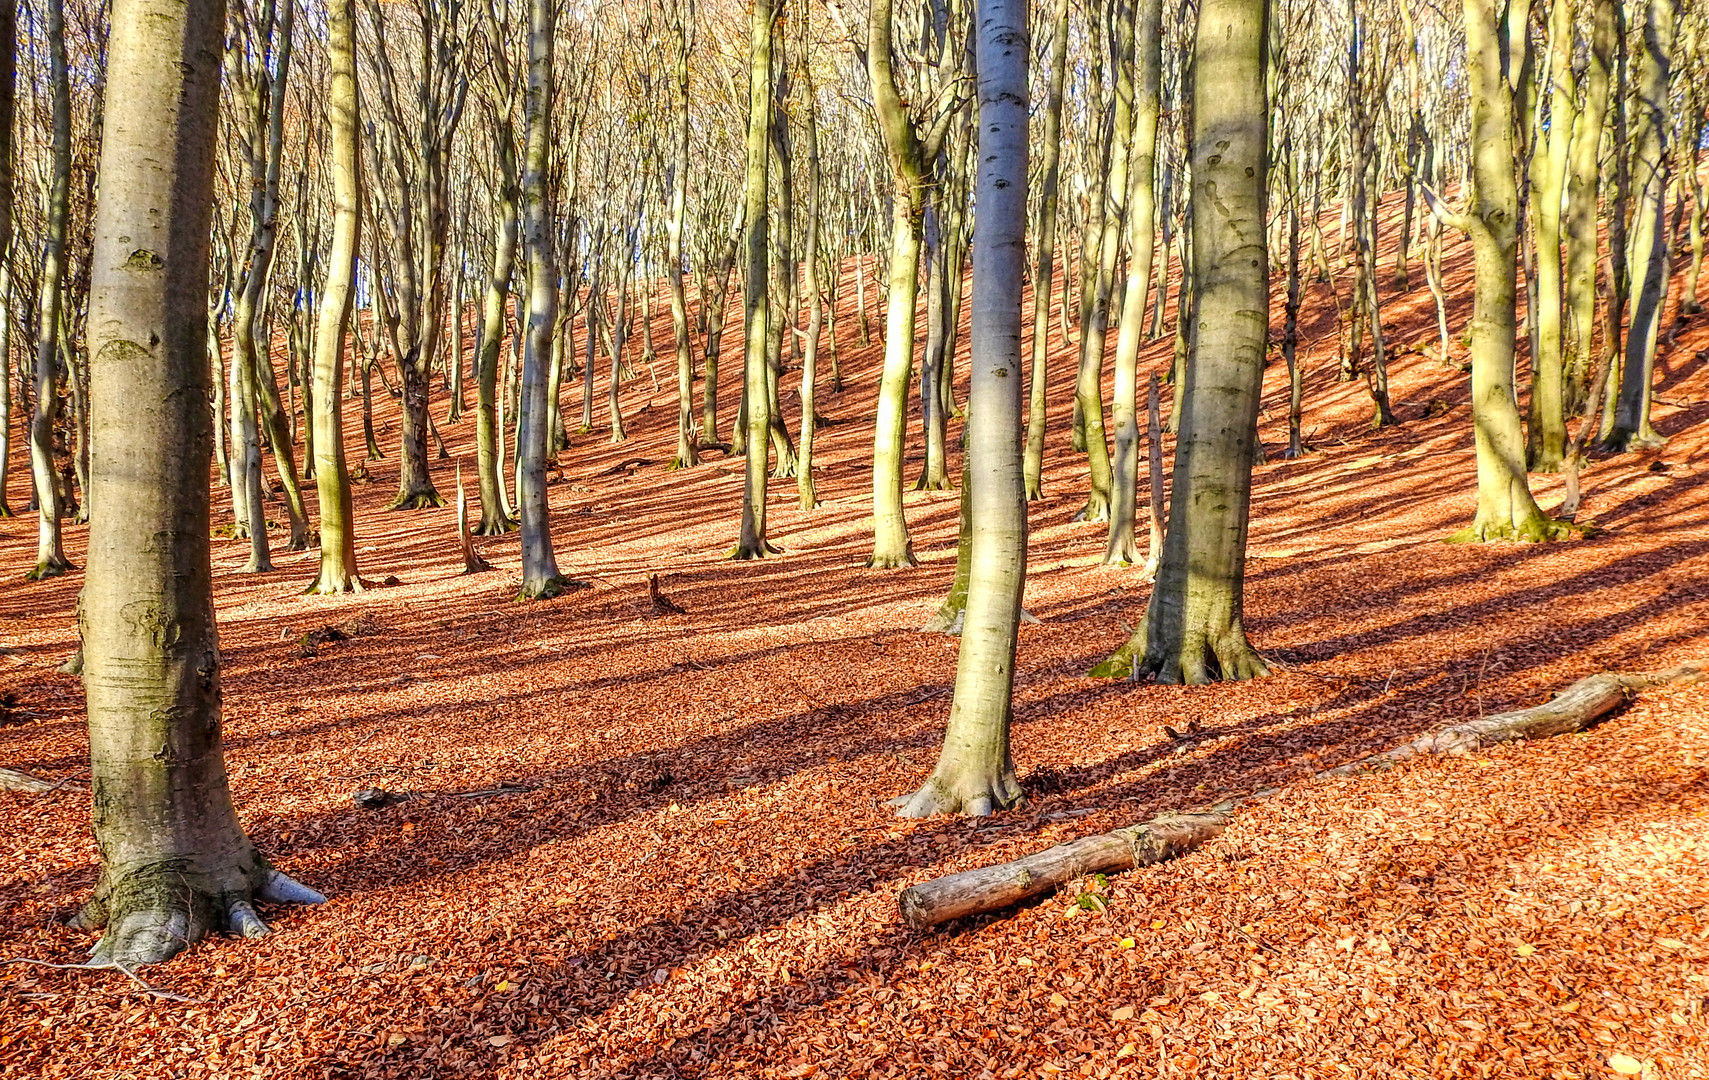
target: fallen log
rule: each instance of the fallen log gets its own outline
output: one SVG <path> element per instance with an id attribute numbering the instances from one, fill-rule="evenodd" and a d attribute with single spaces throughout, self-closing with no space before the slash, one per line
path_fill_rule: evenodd
<path id="1" fill-rule="evenodd" d="M 0 790 L 7 790 L 33 794 L 45 793 L 54 789 L 60 785 L 23 772 L 7 768 L 0 768 Z"/>
<path id="2" fill-rule="evenodd" d="M 1239 807 L 1275 795 L 1279 789 L 1269 788 L 1190 812 L 1164 814 L 1144 823 L 1070 841 L 1007 863 L 948 875 L 905 889 L 899 899 L 901 915 L 917 931 L 957 918 L 988 912 L 1026 901 L 1088 874 L 1116 872 L 1166 861 L 1189 853 L 1222 833 Z M 1709 677 L 1709 660 L 1701 660 L 1645 675 L 1597 674 L 1578 680 L 1541 706 L 1484 716 L 1420 737 L 1408 743 L 1316 774 L 1314 779 L 1381 770 L 1420 755 L 1460 755 L 1503 742 L 1551 737 L 1585 730 L 1625 704 L 1636 692 L 1668 684 L 1696 683 Z"/>

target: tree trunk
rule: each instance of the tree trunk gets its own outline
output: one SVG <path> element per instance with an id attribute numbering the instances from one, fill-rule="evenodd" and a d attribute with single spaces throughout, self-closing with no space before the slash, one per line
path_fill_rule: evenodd
<path id="1" fill-rule="evenodd" d="M 76 919 L 80 926 L 107 928 L 91 960 L 113 965 L 163 961 L 216 929 L 253 937 L 267 931 L 250 904 L 255 900 L 317 902 L 323 898 L 274 872 L 242 831 L 231 801 L 220 740 L 220 662 L 211 591 L 207 463 L 213 450 L 205 343 L 208 246 L 223 6 L 218 0 L 116 0 L 112 20 L 109 112 L 101 154 L 102 192 L 95 225 L 91 305 L 92 385 L 98 430 L 91 469 L 100 511 L 91 525 L 87 592 L 80 616 L 91 747 L 94 830 L 104 865 L 93 898 Z"/>
<path id="2" fill-rule="evenodd" d="M 974 245 L 968 474 L 968 517 L 973 523 L 966 613 L 958 661 L 955 691 L 942 752 L 932 774 L 917 792 L 899 801 L 899 813 L 910 818 L 957 812 L 983 816 L 1014 805 L 1023 798 L 1009 749 L 1014 662 L 1026 561 L 1026 505 L 1020 446 L 1022 411 L 1021 297 L 1026 257 L 1028 64 L 1026 0 L 982 0 L 978 8 L 979 138 L 976 234 Z"/>
<path id="3" fill-rule="evenodd" d="M 903 467 L 908 383 L 912 372 L 919 259 L 924 208 L 926 163 L 936 157 L 936 146 L 924 146 L 896 83 L 892 57 L 894 0 L 873 0 L 868 24 L 867 63 L 874 108 L 884 137 L 892 176 L 892 223 L 884 354 L 876 414 L 873 459 L 874 542 L 867 566 L 878 569 L 906 567 L 916 563 L 903 509 Z"/>
<path id="4" fill-rule="evenodd" d="M 1105 432 L 1102 389 L 1109 312 L 1125 222 L 1129 165 L 1128 149 L 1133 121 L 1134 75 L 1134 0 L 1110 0 L 1114 7 L 1110 43 L 1114 82 L 1114 101 L 1107 137 L 1109 143 L 1107 174 L 1101 179 L 1102 211 L 1096 218 L 1099 235 L 1089 237 L 1097 249 L 1089 316 L 1085 319 L 1076 384 L 1076 410 L 1082 426 L 1089 468 L 1090 490 L 1086 505 L 1075 515 L 1075 521 L 1100 522 L 1109 521 L 1112 480 L 1110 454 Z"/>
<path id="5" fill-rule="evenodd" d="M 61 528 L 63 509 L 53 454 L 54 432 L 59 410 L 60 330 L 66 278 L 71 159 L 70 96 L 63 0 L 48 0 L 46 6 L 52 125 L 51 164 L 43 263 L 40 275 L 35 382 L 35 404 L 30 433 L 30 453 L 38 510 L 38 549 L 36 566 L 25 576 L 30 580 L 44 580 L 74 568 L 63 552 Z"/>
<path id="6" fill-rule="evenodd" d="M 15 172 L 13 158 L 13 123 L 15 112 L 16 11 L 14 5 L 0 5 L 0 519 L 15 516 L 7 498 L 10 460 L 13 407 L 11 390 L 13 319 L 13 289 L 12 260 L 14 233 Z"/>
<path id="7" fill-rule="evenodd" d="M 1197 299 L 1190 327 L 1190 357 L 1183 386 L 1175 388 L 1182 401 L 1170 515 L 1156 582 L 1144 620 L 1132 639 L 1094 673 L 1127 674 L 1132 654 L 1139 653 L 1138 671 L 1166 683 L 1202 684 L 1217 679 L 1239 680 L 1269 673 L 1248 642 L 1242 623 L 1245 556 L 1260 384 L 1267 341 L 1268 291 L 1264 216 L 1269 113 L 1264 72 L 1268 31 L 1265 0 L 1202 0 L 1195 42 L 1192 123 L 1193 261 Z"/>
<path id="8" fill-rule="evenodd" d="M 684 274 L 688 176 L 690 161 L 690 110 L 688 13 L 680 5 L 671 10 L 672 29 L 675 36 L 675 63 L 674 67 L 676 102 L 674 157 L 670 181 L 670 200 L 666 220 L 668 239 L 668 276 L 677 372 L 677 446 L 671 468 L 688 468 L 699 464 L 693 421 L 693 388 L 694 368 L 689 329 Z"/>
<path id="9" fill-rule="evenodd" d="M 1514 394 L 1514 369 L 1518 196 L 1514 170 L 1514 101 L 1505 73 L 1507 24 L 1498 17 L 1494 0 L 1464 0 L 1471 111 L 1472 178 L 1470 203 L 1464 215 L 1453 215 L 1450 222 L 1468 232 L 1474 252 L 1474 308 L 1471 320 L 1472 403 L 1478 478 L 1477 512 L 1472 526 L 1450 538 L 1457 541 L 1546 540 L 1563 536 L 1562 526 L 1542 513 L 1530 493 L 1524 460 L 1524 438 Z"/>
<path id="10" fill-rule="evenodd" d="M 494 141 L 500 169 L 494 212 L 493 261 L 484 294 L 476 364 L 476 468 L 481 517 L 473 532 L 481 536 L 501 535 L 517 528 L 508 512 L 502 468 L 503 426 L 498 417 L 498 373 L 505 334 L 506 310 L 518 243 L 518 200 L 514 144 L 508 130 L 495 131 Z"/>
<path id="11" fill-rule="evenodd" d="M 1566 437 L 1563 384 L 1561 214 L 1578 92 L 1571 68 L 1573 49 L 1573 6 L 1569 0 L 1552 0 L 1547 75 L 1551 86 L 1550 121 L 1546 131 L 1539 134 L 1543 153 L 1534 156 L 1531 168 L 1537 268 L 1535 321 L 1537 350 L 1533 357 L 1527 443 L 1527 465 L 1535 472 L 1556 472 L 1561 466 Z"/>
<path id="12" fill-rule="evenodd" d="M 1139 354 L 1154 250 L 1154 174 L 1161 85 L 1161 0 L 1140 0 L 1136 37 L 1140 50 L 1134 99 L 1134 120 L 1130 155 L 1127 240 L 1129 260 L 1116 353 L 1112 417 L 1115 423 L 1115 451 L 1112 470 L 1110 526 L 1103 563 L 1124 566 L 1141 562 L 1136 535 L 1139 432 L 1137 391 Z"/>
<path id="13" fill-rule="evenodd" d="M 333 192 L 331 243 L 321 290 L 314 355 L 312 428 L 320 522 L 320 570 L 307 591 L 324 595 L 362 590 L 356 557 L 352 497 L 344 443 L 342 401 L 346 332 L 350 319 L 361 227 L 361 181 L 359 147 L 360 104 L 355 63 L 355 0 L 333 0 L 328 9 L 328 39 L 329 83 L 326 102 Z"/>
<path id="14" fill-rule="evenodd" d="M 1053 32 L 1045 106 L 1043 112 L 1041 179 L 1035 234 L 1037 261 L 1033 280 L 1034 298 L 1028 415 L 1023 468 L 1028 501 L 1042 499 L 1042 469 L 1046 424 L 1047 360 L 1049 352 L 1050 310 L 1055 263 L 1061 138 L 1061 119 L 1066 75 L 1069 16 L 1069 0 L 1054 0 L 1051 22 Z"/>
<path id="15" fill-rule="evenodd" d="M 517 441 L 518 478 L 517 487 L 523 576 L 518 599 L 546 599 L 560 594 L 568 584 L 560 574 L 551 543 L 545 473 L 550 423 L 546 381 L 556 315 L 556 278 L 549 225 L 548 177 L 553 81 L 554 0 L 529 0 L 527 91 L 524 100 L 526 138 L 521 189 L 528 302 Z"/>
<path id="16" fill-rule="evenodd" d="M 1631 139 L 1634 188 L 1637 193 L 1628 265 L 1641 275 L 1627 337 L 1613 427 L 1603 442 L 1610 451 L 1657 448 L 1667 441 L 1651 427 L 1651 404 L 1657 337 L 1669 279 L 1669 259 L 1665 225 L 1666 193 L 1669 182 L 1669 159 L 1667 142 L 1673 123 L 1669 97 L 1670 61 L 1674 36 L 1674 0 L 1648 0 L 1635 102 L 1637 121 Z"/>
<path id="17" fill-rule="evenodd" d="M 818 415 L 816 411 L 816 390 L 819 343 L 824 321 L 824 307 L 819 278 L 820 217 L 822 210 L 822 186 L 817 109 L 811 71 L 809 67 L 806 71 L 807 85 L 804 106 L 804 120 L 807 142 L 806 180 L 807 188 L 804 291 L 807 305 L 807 328 L 803 337 L 800 390 L 801 410 L 800 445 L 797 461 L 797 488 L 800 509 L 811 511 L 818 503 L 812 473 Z M 802 15 L 804 36 L 809 26 L 805 9 Z"/>
<path id="18" fill-rule="evenodd" d="M 772 97 L 771 70 L 774 12 L 773 0 L 754 0 L 750 17 L 749 93 L 745 185 L 746 273 L 744 287 L 744 392 L 746 461 L 740 537 L 729 557 L 739 560 L 762 558 L 775 551 L 766 539 L 767 458 L 766 439 L 770 423 L 767 387 L 768 275 L 768 191 L 770 114 Z"/>

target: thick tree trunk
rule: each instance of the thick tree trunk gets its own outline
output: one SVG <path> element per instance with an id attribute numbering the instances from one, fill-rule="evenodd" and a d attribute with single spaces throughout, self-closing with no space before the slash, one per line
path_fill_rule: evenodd
<path id="1" fill-rule="evenodd" d="M 944 745 L 934 771 L 918 791 L 898 801 L 902 816 L 919 817 L 955 812 L 983 815 L 1015 805 L 1024 796 L 1015 777 L 1009 738 L 1015 652 L 1026 561 L 1026 507 L 1020 443 L 1022 404 L 1021 298 L 1025 264 L 1027 168 L 1028 60 L 1026 0 L 981 0 L 978 11 L 979 131 L 978 212 L 974 246 L 967 515 L 973 526 L 967 599 L 954 695 Z"/>
<path id="2" fill-rule="evenodd" d="M 91 747 L 94 829 L 104 864 L 94 897 L 77 918 L 81 926 L 107 928 L 92 957 L 95 963 L 128 964 L 165 960 L 216 929 L 252 936 L 267 932 L 250 903 L 255 900 L 318 902 L 322 897 L 275 873 L 245 835 L 231 803 L 221 748 L 219 654 L 211 594 L 207 464 L 212 447 L 205 340 L 209 220 L 223 6 L 218 0 L 116 0 L 112 21 L 109 111 L 102 149 L 102 197 L 95 222 L 91 306 L 92 384 L 97 428 L 91 468 L 100 511 L 91 526 L 87 593 L 80 614 Z"/>
<path id="3" fill-rule="evenodd" d="M 1193 262 L 1197 296 L 1184 386 L 1176 386 L 1182 401 L 1171 510 L 1156 582 L 1144 621 L 1131 640 L 1094 672 L 1101 675 L 1129 673 L 1131 656 L 1140 654 L 1139 671 L 1162 682 L 1196 684 L 1266 675 L 1269 670 L 1248 643 L 1242 622 L 1245 557 L 1260 384 L 1267 341 L 1268 291 L 1264 220 L 1268 105 L 1264 75 L 1268 30 L 1265 0 L 1203 0 L 1195 42 L 1195 82 L 1193 100 Z"/>

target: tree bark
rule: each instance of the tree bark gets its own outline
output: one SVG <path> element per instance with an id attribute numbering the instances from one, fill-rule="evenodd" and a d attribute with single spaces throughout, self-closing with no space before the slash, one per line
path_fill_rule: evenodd
<path id="1" fill-rule="evenodd" d="M 1035 234 L 1037 261 L 1033 280 L 1034 298 L 1028 414 L 1024 463 L 1026 493 L 1029 501 L 1042 499 L 1042 471 L 1046 419 L 1047 365 L 1050 331 L 1050 310 L 1054 272 L 1060 174 L 1061 118 L 1066 77 L 1069 24 L 1069 0 L 1054 0 L 1051 22 L 1053 29 L 1049 72 L 1043 116 L 1041 178 Z"/>
<path id="2" fill-rule="evenodd" d="M 1136 535 L 1138 467 L 1139 462 L 1138 363 L 1155 241 L 1154 173 L 1161 88 L 1161 0 L 1140 0 L 1135 38 L 1139 43 L 1129 175 L 1127 246 L 1129 263 L 1116 351 L 1112 411 L 1115 428 L 1115 451 L 1112 463 L 1110 526 L 1103 563 L 1124 566 L 1141 562 Z"/>
<path id="3" fill-rule="evenodd" d="M 770 427 L 766 338 L 769 318 L 768 207 L 769 139 L 772 101 L 771 62 L 775 14 L 773 0 L 754 0 L 750 17 L 749 94 L 745 186 L 746 274 L 744 288 L 744 393 L 746 461 L 740 537 L 729 556 L 735 560 L 758 559 L 775 552 L 766 537 L 767 461 L 767 434 Z"/>
<path id="4" fill-rule="evenodd" d="M 1515 175 L 1514 98 L 1508 82 L 1506 34 L 1509 24 L 1498 16 L 1494 0 L 1463 0 L 1471 107 L 1472 182 L 1470 203 L 1465 214 L 1445 215 L 1471 238 L 1474 257 L 1474 307 L 1470 325 L 1472 402 L 1478 481 L 1477 510 L 1473 525 L 1449 538 L 1456 541 L 1547 540 L 1564 536 L 1571 530 L 1543 514 L 1530 493 L 1525 463 L 1524 437 L 1514 394 L 1518 197 Z"/>

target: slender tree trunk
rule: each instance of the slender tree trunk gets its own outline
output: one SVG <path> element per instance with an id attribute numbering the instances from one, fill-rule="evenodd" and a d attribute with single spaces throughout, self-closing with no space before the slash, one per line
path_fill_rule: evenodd
<path id="1" fill-rule="evenodd" d="M 1674 35 L 1675 0 L 1648 0 L 1636 96 L 1637 122 L 1631 140 L 1634 185 L 1637 195 L 1628 265 L 1641 275 L 1626 344 L 1614 424 L 1603 444 L 1611 450 L 1656 448 L 1667 442 L 1651 425 L 1651 404 L 1657 337 L 1668 286 L 1669 260 L 1665 221 L 1670 162 L 1667 141 L 1673 124 L 1670 103 L 1670 64 Z"/>
<path id="2" fill-rule="evenodd" d="M 1478 479 L 1477 514 L 1471 526 L 1451 539 L 1470 541 L 1509 539 L 1545 540 L 1560 535 L 1560 528 L 1540 511 L 1529 490 L 1524 457 L 1524 439 L 1514 393 L 1518 196 L 1514 168 L 1514 100 L 1506 78 L 1505 22 L 1498 17 L 1494 0 L 1464 0 L 1471 111 L 1472 186 L 1469 209 L 1451 222 L 1469 233 L 1474 253 L 1474 308 L 1470 326 L 1472 365 L 1472 400 Z"/>
<path id="3" fill-rule="evenodd" d="M 982 0 L 977 14 L 979 90 L 979 168 L 974 246 L 969 437 L 968 517 L 973 523 L 967 601 L 954 694 L 943 748 L 934 771 L 918 791 L 898 801 L 900 815 L 912 817 L 957 812 L 980 816 L 1016 805 L 1023 797 L 1010 752 L 1014 666 L 1026 562 L 1027 525 L 1021 448 L 1022 288 L 1026 259 L 1028 63 L 1026 0 Z"/>
<path id="4" fill-rule="evenodd" d="M 12 262 L 14 238 L 14 206 L 16 183 L 13 159 L 13 123 L 15 112 L 16 11 L 14 5 L 0 4 L 0 519 L 15 516 L 7 500 L 13 416 L 12 388 L 13 288 Z"/>
<path id="5" fill-rule="evenodd" d="M 1566 441 L 1562 320 L 1563 302 L 1561 239 L 1562 204 L 1576 111 L 1577 89 L 1571 68 L 1573 49 L 1573 5 L 1567 0 L 1553 0 L 1550 15 L 1550 37 L 1547 72 L 1550 88 L 1550 122 L 1545 132 L 1539 132 L 1543 153 L 1534 156 L 1531 168 L 1536 251 L 1536 352 L 1533 357 L 1526 456 L 1530 469 L 1540 472 L 1559 471 Z"/>
<path id="6" fill-rule="evenodd" d="M 675 118 L 674 158 L 670 183 L 670 202 L 666 219 L 668 239 L 668 275 L 677 371 L 677 446 L 671 468 L 687 468 L 699 464 L 693 421 L 693 393 L 694 365 L 689 329 L 684 273 L 685 251 L 684 236 L 687 220 L 687 198 L 690 146 L 690 113 L 688 12 L 679 7 L 672 14 L 676 53 L 674 71 L 677 112 Z"/>
<path id="7" fill-rule="evenodd" d="M 92 470 L 100 512 L 91 523 L 88 586 L 80 612 L 91 749 L 94 831 L 104 866 L 93 897 L 76 919 L 83 928 L 106 927 L 92 960 L 117 966 L 162 961 L 218 929 L 252 937 L 267 932 L 251 901 L 318 902 L 324 898 L 277 874 L 245 835 L 231 802 L 220 739 L 220 658 L 212 604 L 207 466 L 213 449 L 205 345 L 208 245 L 223 6 L 218 0 L 116 0 L 112 20 L 109 108 L 101 159 L 102 192 L 95 225 L 91 305 L 92 385 L 96 415 Z"/>
<path id="8" fill-rule="evenodd" d="M 801 434 L 797 465 L 798 498 L 802 510 L 813 510 L 819 503 L 812 476 L 813 460 L 817 425 L 816 394 L 818 351 L 824 319 L 824 309 L 819 280 L 819 238 L 823 179 L 821 173 L 817 110 L 810 67 L 806 73 L 807 83 L 804 123 L 807 142 L 806 180 L 807 188 L 804 292 L 806 296 L 808 324 L 803 338 L 801 380 Z M 803 34 L 807 32 L 807 19 L 803 13 Z"/>
<path id="9" fill-rule="evenodd" d="M 1035 233 L 1037 259 L 1033 282 L 1034 298 L 1028 415 L 1024 461 L 1025 492 L 1029 501 L 1042 499 L 1042 469 L 1046 426 L 1047 360 L 1049 352 L 1050 310 L 1054 272 L 1060 173 L 1061 120 L 1066 76 L 1069 17 L 1069 0 L 1054 0 L 1051 21 L 1053 32 L 1045 106 L 1043 112 L 1041 178 Z"/>
<path id="10" fill-rule="evenodd" d="M 64 0 L 48 0 L 46 6 L 52 124 L 50 187 L 47 209 L 45 252 L 40 277 L 35 382 L 35 405 L 30 434 L 31 463 L 38 505 L 38 549 L 36 566 L 25 577 L 39 581 L 73 569 L 63 552 L 61 527 L 63 507 L 53 454 L 54 435 L 59 409 L 60 334 L 67 268 L 67 246 L 71 163 L 70 132 L 70 87 L 65 37 Z"/>
<path id="11" fill-rule="evenodd" d="M 360 104 L 355 62 L 355 0 L 331 0 L 328 10 L 328 41 L 329 84 L 326 105 L 333 191 L 331 243 L 322 284 L 314 355 L 312 428 L 320 522 L 320 569 L 308 592 L 330 594 L 362 591 L 356 555 L 352 497 L 344 443 L 342 400 L 346 334 L 352 308 L 356 265 L 361 233 Z"/>
<path id="12" fill-rule="evenodd" d="M 916 562 L 903 509 L 903 477 L 907 391 L 912 372 L 919 259 L 923 221 L 925 165 L 935 154 L 922 145 L 896 83 L 892 64 L 893 0 L 873 0 L 868 25 L 867 56 L 869 81 L 892 172 L 892 221 L 884 357 L 880 378 L 873 451 L 874 542 L 868 566 L 876 570 L 912 566 Z"/>
<path id="13" fill-rule="evenodd" d="M 556 316 L 556 274 L 553 262 L 547 191 L 553 81 L 554 0 L 529 0 L 527 91 L 524 100 L 526 137 L 521 190 L 528 303 L 517 442 L 518 476 L 517 484 L 523 577 L 518 599 L 546 599 L 560 594 L 568 583 L 560 574 L 551 543 L 545 473 L 549 433 L 547 373 Z"/>
<path id="14" fill-rule="evenodd" d="M 1131 565 L 1141 561 L 1136 536 L 1139 430 L 1137 405 L 1138 363 L 1155 241 L 1154 173 L 1161 89 L 1161 0 L 1139 0 L 1136 39 L 1139 43 L 1129 175 L 1127 246 L 1130 257 L 1116 352 L 1112 415 L 1116 431 L 1112 476 L 1110 526 L 1103 562 L 1108 565 Z"/>
<path id="15" fill-rule="evenodd" d="M 703 300 L 703 307 L 709 306 L 704 357 L 705 374 L 702 392 L 702 412 L 699 448 L 723 447 L 717 442 L 719 369 L 733 270 L 738 251 L 741 230 L 733 228 L 723 247 L 711 275 L 711 297 Z"/>
<path id="16" fill-rule="evenodd" d="M 1114 70 L 1114 101 L 1111 113 L 1107 174 L 1102 180 L 1102 213 L 1097 215 L 1098 235 L 1090 236 L 1097 251 L 1089 316 L 1085 319 L 1076 387 L 1076 407 L 1083 429 L 1091 483 L 1087 502 L 1074 519 L 1095 522 L 1109 521 L 1112 478 L 1110 454 L 1105 432 L 1102 388 L 1109 313 L 1125 218 L 1127 197 L 1128 153 L 1133 117 L 1133 52 L 1134 0 L 1111 0 L 1113 11 L 1111 38 L 1111 65 Z"/>
<path id="17" fill-rule="evenodd" d="M 739 560 L 762 558 L 776 550 L 766 541 L 767 433 L 770 425 L 767 360 L 769 270 L 768 211 L 769 136 L 771 121 L 771 63 L 775 13 L 773 0 L 754 0 L 750 16 L 749 94 L 745 184 L 746 273 L 744 289 L 744 388 L 746 432 L 745 485 L 742 506 L 740 537 L 729 557 Z"/>
<path id="18" fill-rule="evenodd" d="M 476 472 L 481 507 L 480 520 L 473 531 L 479 536 L 501 535 L 517 528 L 507 511 L 502 466 L 503 426 L 498 417 L 498 369 L 505 336 L 506 309 L 518 242 L 518 200 L 514 146 L 507 131 L 495 132 L 496 150 L 500 160 L 500 178 L 495 206 L 493 262 L 484 294 L 476 364 Z"/>

